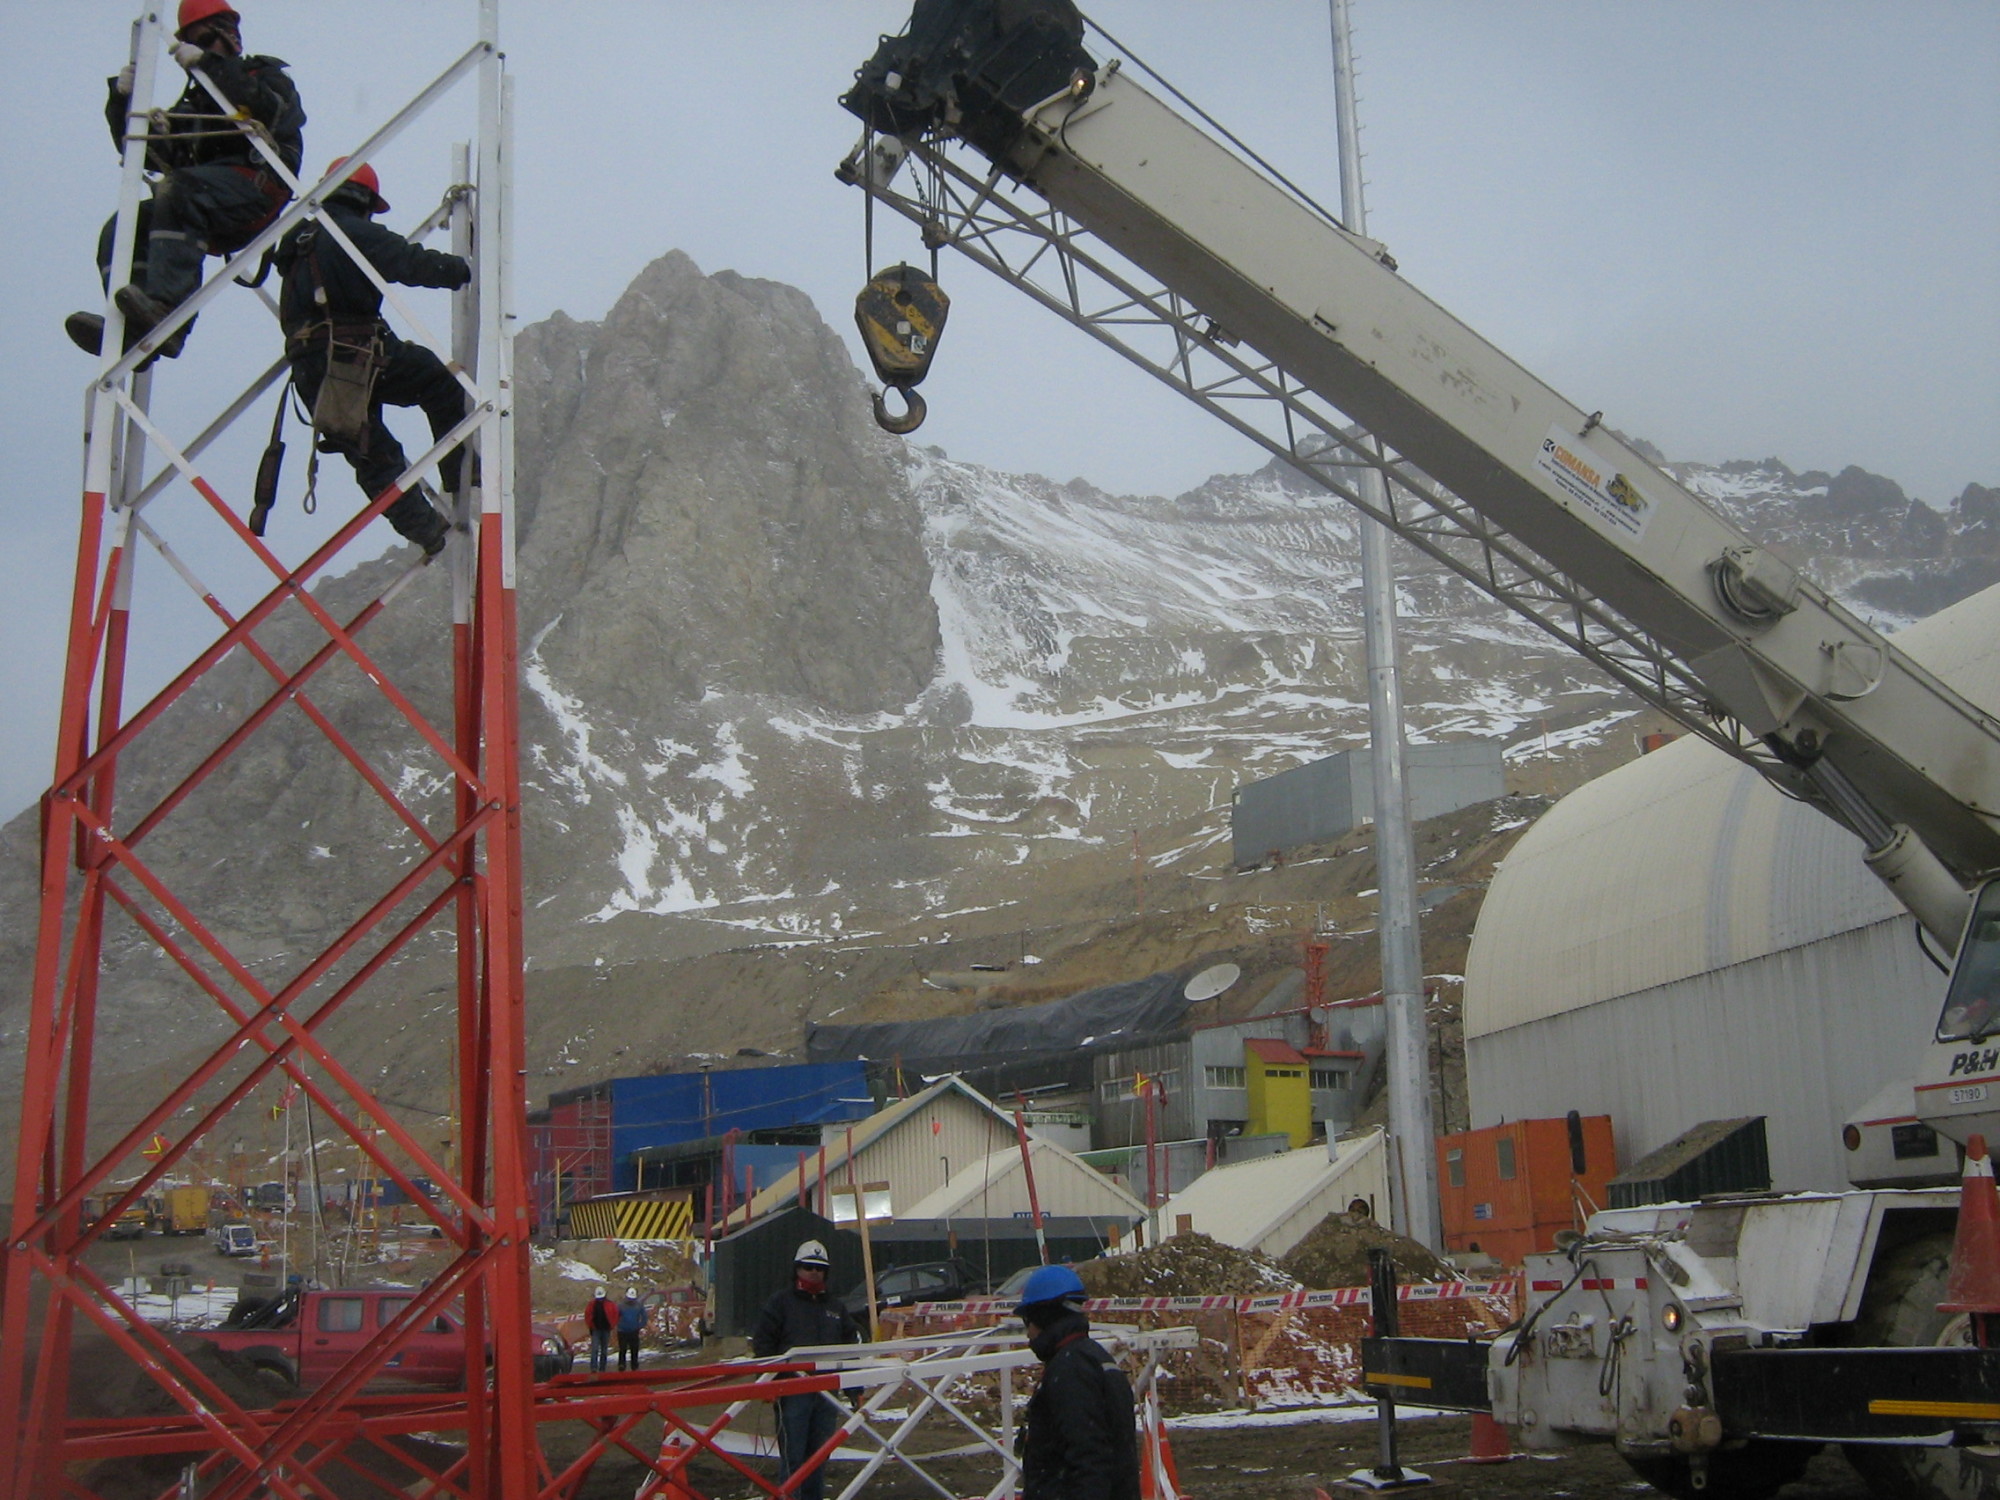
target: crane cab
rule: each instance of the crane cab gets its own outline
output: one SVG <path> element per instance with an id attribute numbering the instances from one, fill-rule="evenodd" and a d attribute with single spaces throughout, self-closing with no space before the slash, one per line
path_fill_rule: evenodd
<path id="1" fill-rule="evenodd" d="M 2000 1141 L 2000 879 L 1985 883 L 1975 895 L 1958 948 L 1932 1044 L 1926 1048 L 1914 1089 L 1915 1119 L 1962 1145 L 1975 1132 Z"/>

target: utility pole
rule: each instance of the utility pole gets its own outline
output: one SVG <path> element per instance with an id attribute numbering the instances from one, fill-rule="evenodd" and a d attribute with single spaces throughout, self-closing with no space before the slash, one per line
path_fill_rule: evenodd
<path id="1" fill-rule="evenodd" d="M 1438 1207 L 1413 842 L 1409 822 L 1394 576 L 1388 529 L 1365 515 L 1360 522 L 1378 884 L 1380 946 L 1390 1124 L 1392 1223 L 1398 1231 L 1432 1249 L 1442 1249 Z M 1367 233 L 1348 0 L 1330 0 L 1343 224 L 1355 234 Z M 1358 478 L 1364 501 L 1379 510 L 1387 509 L 1386 485 L 1380 471 L 1369 468 Z"/>

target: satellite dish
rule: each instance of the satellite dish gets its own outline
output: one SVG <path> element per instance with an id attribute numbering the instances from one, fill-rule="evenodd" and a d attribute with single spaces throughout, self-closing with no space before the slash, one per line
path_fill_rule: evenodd
<path id="1" fill-rule="evenodd" d="M 1188 981 L 1183 992 L 1186 1000 L 1191 1003 L 1203 1001 L 1217 997 L 1230 988 L 1241 976 L 1241 968 L 1235 963 L 1223 963 L 1203 970 Z"/>

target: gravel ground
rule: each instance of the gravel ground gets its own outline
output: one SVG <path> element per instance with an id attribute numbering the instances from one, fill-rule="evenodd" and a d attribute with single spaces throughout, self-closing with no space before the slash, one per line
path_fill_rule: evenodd
<path id="1" fill-rule="evenodd" d="M 1286 1420 L 1271 1413 L 1239 1425 L 1175 1426 L 1171 1438 L 1183 1491 L 1195 1500 L 1312 1500 L 1312 1493 L 1375 1461 L 1376 1435 L 1372 1421 Z M 1655 1495 L 1609 1447 L 1590 1446 L 1561 1455 L 1518 1457 L 1500 1464 L 1467 1464 L 1471 1422 L 1464 1417 L 1436 1417 L 1405 1422 L 1398 1433 L 1403 1462 L 1431 1475 L 1437 1493 L 1458 1500 L 1630 1500 Z M 1869 1492 L 1834 1448 L 1813 1461 L 1804 1478 L 1778 1492 L 1777 1500 L 1870 1500 Z M 584 1500 L 629 1500 L 641 1473 L 635 1463 L 607 1460 L 599 1464 L 583 1494 Z M 692 1466 L 695 1487 L 709 1497 L 750 1496 L 750 1485 L 711 1461 Z M 869 1486 L 868 1494 L 881 1500 L 921 1500 L 936 1494 L 905 1473 L 884 1469 Z M 938 1469 L 959 1494 L 983 1494 L 992 1484 L 991 1466 L 967 1464 Z M 830 1476 L 829 1494 L 835 1492 L 852 1468 L 840 1464 Z"/>

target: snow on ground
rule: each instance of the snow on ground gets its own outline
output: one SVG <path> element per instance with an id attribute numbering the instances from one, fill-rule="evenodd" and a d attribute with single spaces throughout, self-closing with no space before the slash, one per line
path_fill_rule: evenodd
<path id="1" fill-rule="evenodd" d="M 226 1317 L 242 1294 L 236 1287 L 210 1287 L 205 1282 L 175 1299 L 146 1289 L 134 1293 L 128 1281 L 117 1290 L 147 1323 L 201 1326 L 219 1322 Z"/>
<path id="2" fill-rule="evenodd" d="M 1167 1417 L 1167 1426 L 1173 1430 L 1270 1428 L 1314 1424 L 1343 1424 L 1375 1421 L 1377 1413 L 1376 1403 L 1372 1400 L 1326 1406 L 1290 1406 L 1274 1409 L 1247 1410 L 1241 1409 Z M 1449 1413 L 1398 1406 L 1398 1421 L 1448 1415 Z"/>

